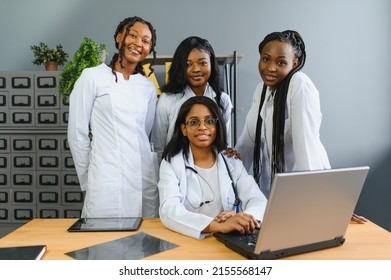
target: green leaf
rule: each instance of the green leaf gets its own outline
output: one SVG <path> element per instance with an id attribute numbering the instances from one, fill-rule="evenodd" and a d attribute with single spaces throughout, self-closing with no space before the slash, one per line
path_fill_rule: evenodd
<path id="1" fill-rule="evenodd" d="M 56 61 L 58 65 L 62 65 L 67 62 L 67 60 L 69 56 L 63 49 L 62 45 L 60 44 L 53 48 L 54 49 L 49 49 L 48 45 L 42 42 L 40 42 L 38 46 L 34 45 L 30 46 L 31 50 L 33 51 L 34 57 L 35 58 L 32 62 L 37 65 L 45 64 L 50 61 Z"/>
<path id="2" fill-rule="evenodd" d="M 68 96 L 72 91 L 75 83 L 85 68 L 92 67 L 96 66 L 102 63 L 104 63 L 104 59 L 102 59 L 102 52 L 106 55 L 109 53 L 105 44 L 99 44 L 89 38 L 85 37 L 81 42 L 79 47 L 75 53 L 73 57 L 73 61 L 68 62 L 64 67 L 60 75 L 59 89 L 60 93 L 64 96 Z"/>

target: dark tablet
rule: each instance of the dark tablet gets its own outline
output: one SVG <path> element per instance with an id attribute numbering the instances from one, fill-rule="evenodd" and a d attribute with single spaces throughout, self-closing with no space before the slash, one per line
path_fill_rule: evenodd
<path id="1" fill-rule="evenodd" d="M 107 231 L 134 231 L 138 229 L 142 221 L 142 217 L 125 217 L 123 218 L 81 218 L 72 225 L 68 230 L 68 232 L 86 232 Z"/>

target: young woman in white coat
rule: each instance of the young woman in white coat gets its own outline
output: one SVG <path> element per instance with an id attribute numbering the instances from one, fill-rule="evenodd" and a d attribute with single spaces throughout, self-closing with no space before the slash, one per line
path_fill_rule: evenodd
<path id="1" fill-rule="evenodd" d="M 115 45 L 119 52 L 114 55 L 109 66 L 105 64 L 85 69 L 77 81 L 70 96 L 70 105 L 68 131 L 68 139 L 82 191 L 86 192 L 82 213 L 82 217 L 126 217 L 133 216 L 158 217 L 157 163 L 156 155 L 154 160 L 149 141 L 149 136 L 152 128 L 156 104 L 156 90 L 154 85 L 144 74 L 141 63 L 151 52 L 155 58 L 156 33 L 152 25 L 148 22 L 138 17 L 130 17 L 123 20 L 118 26 L 114 35 Z"/>
<path id="2" fill-rule="evenodd" d="M 248 174 L 240 160 L 226 157 L 222 152 L 227 146 L 226 128 L 221 111 L 216 102 L 206 96 L 195 96 L 184 102 L 179 111 L 175 124 L 172 138 L 165 148 L 160 168 L 160 179 L 158 184 L 160 199 L 160 207 L 159 212 L 162 223 L 167 227 L 178 232 L 201 240 L 207 235 L 214 232 L 226 232 L 237 231 L 242 233 L 254 231 L 259 225 L 258 221 L 262 220 L 266 206 L 267 201 L 252 176 Z"/>
<path id="3" fill-rule="evenodd" d="M 230 135 L 230 128 L 232 105 L 231 101 L 228 95 L 221 91 L 219 84 L 219 68 L 213 48 L 207 40 L 196 36 L 192 36 L 183 40 L 178 46 L 173 56 L 172 63 L 168 75 L 168 83 L 162 87 L 162 91 L 157 104 L 155 120 L 152 132 L 152 142 L 160 160 L 164 149 L 173 134 L 175 121 L 177 117 L 179 109 L 184 102 L 191 97 L 196 96 L 205 96 L 215 100 L 218 105 L 223 111 L 223 115 L 227 128 L 227 135 Z"/>
<path id="4" fill-rule="evenodd" d="M 320 108 L 319 93 L 315 86 L 308 76 L 301 71 L 305 63 L 306 55 L 304 42 L 300 34 L 294 31 L 287 30 L 282 32 L 274 32 L 267 35 L 259 45 L 259 72 L 263 82 L 258 85 L 254 93 L 252 105 L 248 113 L 243 131 L 235 147 L 248 171 L 252 173 L 267 198 L 269 195 L 271 182 L 274 174 L 280 172 L 329 169 L 330 165 L 326 151 L 320 140 L 320 129 L 322 117 Z"/>

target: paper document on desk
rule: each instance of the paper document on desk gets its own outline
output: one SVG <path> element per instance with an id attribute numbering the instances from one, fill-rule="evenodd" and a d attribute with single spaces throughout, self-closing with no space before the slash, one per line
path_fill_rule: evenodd
<path id="1" fill-rule="evenodd" d="M 66 255 L 79 260 L 137 260 L 168 250 L 178 247 L 178 245 L 169 242 L 142 232 L 139 233 L 126 237 L 103 243 L 88 247 L 78 250 L 66 253 Z"/>

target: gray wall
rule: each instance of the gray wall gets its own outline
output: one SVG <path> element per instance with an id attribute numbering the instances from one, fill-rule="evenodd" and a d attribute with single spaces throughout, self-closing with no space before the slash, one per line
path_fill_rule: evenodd
<path id="1" fill-rule="evenodd" d="M 254 89 L 260 79 L 257 68 L 258 58 L 257 46 L 262 38 L 270 32 L 296 28 L 302 35 L 306 43 L 308 55 L 304 70 L 313 80 L 320 91 L 323 116 L 322 137 L 333 167 L 369 165 L 371 169 L 357 207 L 356 211 L 391 231 L 391 112 L 388 107 L 391 103 L 391 54 L 391 0 L 331 0 L 325 1 L 303 0 L 278 0 L 274 1 L 258 0 L 201 0 L 197 1 L 175 0 L 113 0 L 109 1 L 99 0 L 2 0 L 0 4 L 0 71 L 40 70 L 44 67 L 32 65 L 32 52 L 28 46 L 44 41 L 51 46 L 61 43 L 72 56 L 84 36 L 108 45 L 111 57 L 114 51 L 113 34 L 118 22 L 127 16 L 138 15 L 152 22 L 157 30 L 158 37 L 157 50 L 159 55 L 171 55 L 180 41 L 190 35 L 197 35 L 209 39 L 217 54 L 231 53 L 235 50 L 245 55 L 238 66 L 238 127 L 241 132 Z"/>

